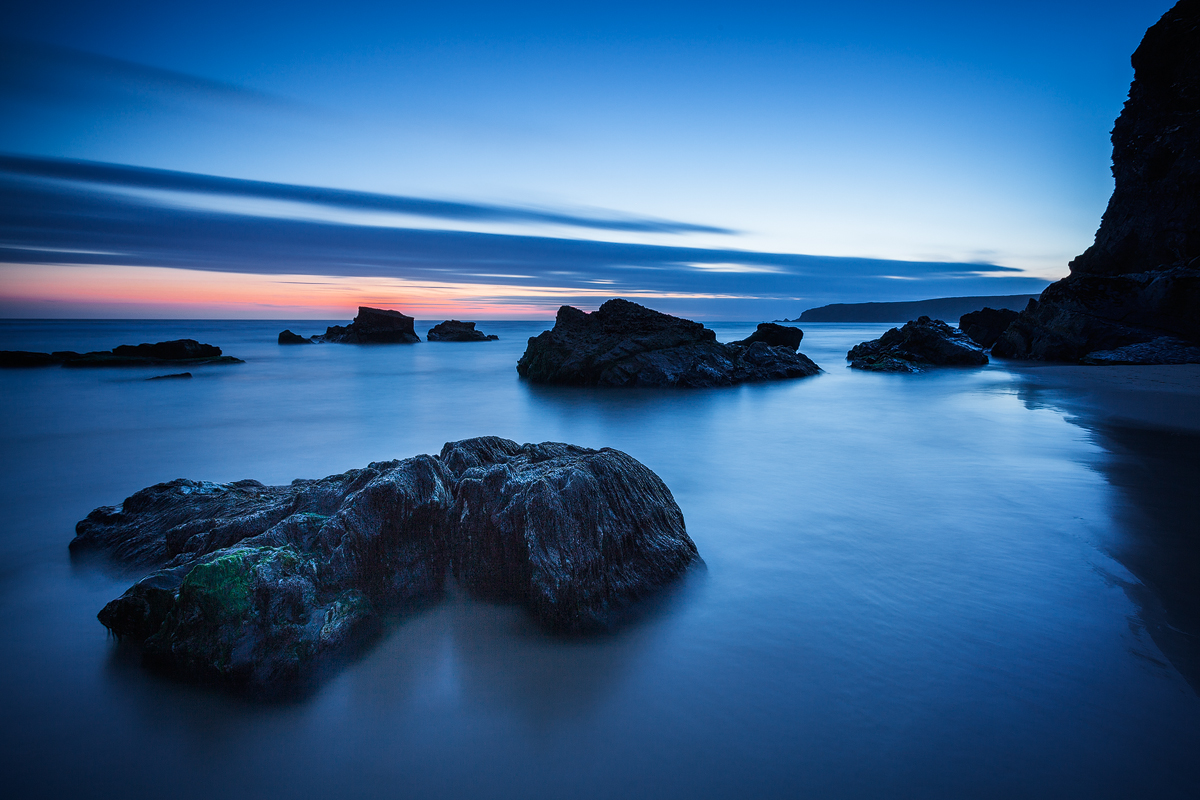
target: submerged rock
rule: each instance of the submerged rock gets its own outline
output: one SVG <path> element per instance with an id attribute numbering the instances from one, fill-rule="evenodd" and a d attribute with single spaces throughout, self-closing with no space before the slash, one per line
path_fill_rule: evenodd
<path id="1" fill-rule="evenodd" d="M 959 322 L 959 328 L 965 333 L 977 344 L 986 349 L 992 347 L 1000 336 L 1018 316 L 1018 312 L 1010 309 L 995 309 L 986 307 L 978 311 L 968 313 L 961 316 Z"/>
<path id="2" fill-rule="evenodd" d="M 429 330 L 427 334 L 427 341 L 465 342 L 482 341 L 494 341 L 500 338 L 495 335 L 486 335 L 475 329 L 475 323 L 455 320 L 448 320 L 438 324 Z"/>
<path id="3" fill-rule="evenodd" d="M 174 373 L 149 377 L 144 380 L 151 381 L 174 379 L 190 379 L 194 377 L 191 372 L 184 372 L 182 373 Z"/>
<path id="4" fill-rule="evenodd" d="M 821 369 L 809 359 L 786 345 L 772 346 L 762 341 L 724 344 L 717 342 L 713 331 L 696 322 L 667 315 L 619 298 L 605 302 L 596 312 L 586 313 L 571 306 L 561 306 L 553 329 L 531 338 L 517 366 L 518 374 L 534 382 L 580 385 L 681 387 L 695 388 L 732 385 L 745 382 L 804 377 L 817 374 Z"/>
<path id="5" fill-rule="evenodd" d="M 551 443 L 521 445 L 494 436 L 446 444 L 440 455 L 377 463 L 360 470 L 271 488 L 250 480 L 226 485 L 180 480 L 143 489 L 118 506 L 97 509 L 78 525 L 71 552 L 100 551 L 125 564 L 158 568 L 100 611 L 99 620 L 117 636 L 142 643 L 148 660 L 185 676 L 264 686 L 305 675 L 325 656 L 339 650 L 374 624 L 380 611 L 440 596 L 448 572 L 474 597 L 522 602 L 540 624 L 555 631 L 587 631 L 605 627 L 633 602 L 677 578 L 698 556 L 669 490 L 652 471 L 622 452 Z"/>
<path id="6" fill-rule="evenodd" d="M 1182 0 L 1149 29 L 1131 59 L 1135 74 L 1127 101 L 1112 130 L 1114 190 L 1092 246 L 1070 263 L 1070 276 L 1048 287 L 1037 302 L 1031 302 L 997 341 L 991 352 L 1002 357 L 1089 363 L 1160 363 L 1162 346 L 1140 347 L 1165 338 L 1182 341 L 1185 346 L 1172 348 L 1176 358 L 1189 352 L 1187 346 L 1200 344 L 1200 2 Z M 1120 362 L 1101 354 L 1120 350 Z"/>
<path id="7" fill-rule="evenodd" d="M 283 345 L 314 344 L 313 340 L 290 331 L 290 329 L 286 329 L 278 335 L 278 344 Z"/>
<path id="8" fill-rule="evenodd" d="M 884 372 L 919 372 L 931 366 L 980 366 L 988 363 L 988 357 L 964 332 L 952 328 L 945 322 L 923 316 L 898 328 L 892 328 L 877 339 L 856 345 L 846 354 L 852 368 Z"/>
<path id="9" fill-rule="evenodd" d="M 201 343 L 192 339 L 179 339 L 150 344 L 122 345 L 107 351 L 96 351 L 85 353 L 66 351 L 43 353 L 23 351 L 0 351 L 0 367 L 40 366 L 59 364 L 69 367 L 114 366 L 149 366 L 179 364 L 194 365 L 244 363 L 241 359 L 223 355 L 219 347 Z"/>
<path id="10" fill-rule="evenodd" d="M 329 326 L 325 334 L 313 337 L 314 341 L 339 343 L 360 344 L 415 343 L 421 341 L 414 329 L 414 319 L 397 311 L 363 307 L 359 307 L 357 315 L 349 326 Z"/>

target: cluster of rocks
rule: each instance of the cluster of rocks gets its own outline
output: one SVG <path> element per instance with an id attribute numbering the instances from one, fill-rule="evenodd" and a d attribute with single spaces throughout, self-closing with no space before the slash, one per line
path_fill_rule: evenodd
<path id="1" fill-rule="evenodd" d="M 67 367 L 89 367 L 221 364 L 244 363 L 241 359 L 223 355 L 220 348 L 191 339 L 178 339 L 150 344 L 122 345 L 107 351 L 97 351 L 82 353 L 71 351 L 60 351 L 49 353 L 22 351 L 0 351 L 0 367 L 22 367 L 45 366 L 58 364 Z"/>
<path id="2" fill-rule="evenodd" d="M 821 369 L 797 350 L 802 334 L 799 330 L 766 322 L 747 340 L 725 344 L 716 341 L 715 333 L 702 324 L 661 313 L 620 298 L 606 301 L 596 312 L 588 313 L 567 305 L 559 309 L 554 327 L 531 339 L 516 368 L 520 376 L 539 383 L 612 386 L 699 387 L 727 386 L 740 383 L 803 377 L 817 374 Z"/>
<path id="3" fill-rule="evenodd" d="M 1135 74 L 1126 103 L 1112 131 L 1115 187 L 1092 246 L 1070 263 L 1070 276 L 1050 286 L 997 338 L 992 354 L 1012 358 L 1089 363 L 1143 363 L 1160 364 L 1200 362 L 1200 214 L 1200 2 L 1182 0 L 1149 29 L 1131 59 Z"/>
<path id="4" fill-rule="evenodd" d="M 898 328 L 892 328 L 877 339 L 856 345 L 846 354 L 852 368 L 872 371 L 913 373 L 923 371 L 932 366 L 982 366 L 989 362 L 981 347 L 965 333 L 953 328 L 943 321 L 923 316 Z"/>
<path id="5" fill-rule="evenodd" d="M 439 596 L 449 573 L 473 597 L 523 603 L 536 620 L 553 631 L 580 632 L 603 628 L 637 600 L 677 578 L 699 556 L 669 489 L 652 471 L 625 453 L 610 449 L 593 450 L 562 443 L 520 444 L 496 437 L 484 437 L 446 444 L 440 454 L 379 463 L 319 480 L 297 480 L 286 486 L 266 486 L 251 480 L 219 484 L 180 479 L 141 490 L 117 506 L 98 508 L 78 524 L 71 552 L 101 551 L 122 564 L 155 570 L 101 610 L 99 620 L 119 637 L 140 642 L 147 660 L 184 676 L 266 686 L 306 676 L 314 666 L 370 630 L 382 611 Z"/>
<path id="6" fill-rule="evenodd" d="M 354 344 L 380 344 L 417 343 L 422 341 L 414 328 L 415 319 L 395 310 L 360 307 L 353 322 L 346 326 L 329 326 L 324 334 L 306 338 L 287 329 L 278 335 L 278 343 L 282 345 L 305 344 L 324 342 Z M 499 336 L 485 334 L 475 329 L 475 323 L 447 320 L 435 326 L 427 334 L 428 341 L 495 341 Z"/>

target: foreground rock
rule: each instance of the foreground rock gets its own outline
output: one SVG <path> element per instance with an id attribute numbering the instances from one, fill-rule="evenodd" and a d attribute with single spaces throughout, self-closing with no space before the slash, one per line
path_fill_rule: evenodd
<path id="1" fill-rule="evenodd" d="M 359 307 L 357 315 L 349 326 L 329 326 L 325 334 L 313 337 L 313 341 L 355 344 L 417 343 L 421 341 L 414 329 L 414 319 L 397 311 L 364 307 Z"/>
<path id="2" fill-rule="evenodd" d="M 85 353 L 62 351 L 51 353 L 42 353 L 23 351 L 0 351 L 0 366 L 7 367 L 45 366 L 56 364 L 72 367 L 192 365 L 245 363 L 240 359 L 223 355 L 219 347 L 201 343 L 192 339 L 180 339 L 148 344 L 118 346 L 110 351 L 96 351 Z"/>
<path id="3" fill-rule="evenodd" d="M 1001 335 L 1018 317 L 1018 312 L 1010 309 L 995 309 L 987 307 L 980 310 L 962 315 L 959 321 L 959 328 L 977 344 L 986 349 L 992 347 Z"/>
<path id="4" fill-rule="evenodd" d="M 1200 342 L 1200 2 L 1182 0 L 1150 28 L 1131 59 L 1136 74 L 1127 101 L 1112 132 L 1115 187 L 1092 246 L 1070 264 L 1071 276 L 1048 287 L 1038 300 L 1029 305 L 997 341 L 991 352 L 1004 357 L 1090 363 L 1176 363 L 1159 361 L 1168 350 L 1172 359 L 1197 360 L 1192 353 Z M 1103 353 L 1121 353 L 1115 361 Z"/>
<path id="5" fill-rule="evenodd" d="M 426 337 L 428 341 L 463 342 L 486 341 L 494 341 L 500 338 L 495 335 L 486 335 L 475 329 L 475 322 L 463 322 L 456 320 L 447 320 L 435 326 L 429 330 Z"/>
<path id="6" fill-rule="evenodd" d="M 278 344 L 283 345 L 314 344 L 313 340 L 290 331 L 290 329 L 286 329 L 278 335 Z"/>
<path id="7" fill-rule="evenodd" d="M 988 363 L 987 355 L 965 333 L 950 327 L 947 323 L 924 316 L 905 324 L 902 328 L 892 328 L 875 340 L 859 343 L 846 354 L 852 368 L 882 372 L 916 373 L 933 366 L 980 366 Z"/>
<path id="8" fill-rule="evenodd" d="M 569 306 L 560 307 L 554 328 L 531 339 L 517 366 L 518 374 L 534 382 L 579 385 L 683 387 L 695 388 L 725 386 L 746 382 L 803 377 L 818 374 L 819 366 L 790 346 L 772 346 L 762 341 L 724 344 L 717 342 L 713 331 L 696 322 L 667 315 L 621 299 L 613 299 L 591 314 Z"/>
<path id="9" fill-rule="evenodd" d="M 100 612 L 99 618 L 116 636 L 142 642 L 147 660 L 187 677 L 268 686 L 310 675 L 320 662 L 373 630 L 381 612 L 440 596 L 448 572 L 474 597 L 523 603 L 538 622 L 552 631 L 580 632 L 605 628 L 636 601 L 677 578 L 698 556 L 669 490 L 655 474 L 625 453 L 554 443 L 520 445 L 494 436 L 447 444 L 439 455 L 384 462 L 319 480 L 298 480 L 287 486 L 266 486 L 254 481 L 219 484 L 180 480 L 143 489 L 118 506 L 97 509 L 78 525 L 72 553 L 101 552 L 124 564 L 155 569 Z"/>

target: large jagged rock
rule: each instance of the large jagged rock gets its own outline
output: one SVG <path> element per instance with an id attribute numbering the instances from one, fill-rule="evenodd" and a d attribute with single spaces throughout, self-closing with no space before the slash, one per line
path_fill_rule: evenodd
<path id="1" fill-rule="evenodd" d="M 745 382 L 804 377 L 817 374 L 820 370 L 810 359 L 786 346 L 772 346 L 763 342 L 722 344 L 717 342 L 713 331 L 696 322 L 667 315 L 619 298 L 605 302 L 596 312 L 587 313 L 570 306 L 560 307 L 554 328 L 530 339 L 527 349 L 517 364 L 518 374 L 534 382 L 581 385 L 680 387 L 694 388 L 732 385 Z"/>
<path id="2" fill-rule="evenodd" d="M 890 329 L 877 339 L 856 345 L 846 354 L 852 368 L 883 372 L 920 372 L 931 366 L 980 366 L 988 363 L 987 355 L 965 333 L 950 327 L 946 322 L 923 316 L 916 320 L 908 322 L 903 327 Z"/>
<path id="3" fill-rule="evenodd" d="M 1001 335 L 1012 323 L 1018 316 L 1018 311 L 1007 309 L 995 309 L 986 307 L 980 310 L 962 315 L 959 321 L 959 328 L 977 344 L 986 349 L 992 347 Z"/>
<path id="4" fill-rule="evenodd" d="M 1135 72 L 1128 99 L 1112 131 L 1114 190 L 1092 246 L 1070 263 L 1071 276 L 1048 287 L 1037 301 L 1029 305 L 997 341 L 991 352 L 1002 357 L 1093 363 L 1115 363 L 1090 354 L 1116 350 L 1156 358 L 1167 348 L 1179 356 L 1200 341 L 1200 0 L 1182 0 L 1149 29 L 1131 59 Z M 1125 349 L 1165 339 L 1153 348 Z M 1151 360 L 1120 363 L 1161 363 Z"/>
<path id="5" fill-rule="evenodd" d="M 99 612 L 99 620 L 117 636 L 142 643 L 148 660 L 183 676 L 262 686 L 310 675 L 317 664 L 372 628 L 380 611 L 437 598 L 450 571 L 467 591 L 480 598 L 521 601 L 541 624 L 555 631 L 586 631 L 604 627 L 633 602 L 676 578 L 698 556 L 669 490 L 654 473 L 624 453 L 553 443 L 522 445 L 492 436 L 446 444 L 440 455 L 377 463 L 338 475 L 271 487 L 252 481 L 223 484 L 178 480 L 141 490 L 119 506 L 97 509 L 78 525 L 71 552 L 99 551 L 126 565 L 155 569 Z"/>
<path id="6" fill-rule="evenodd" d="M 603 628 L 615 612 L 677 577 L 697 556 L 696 548 L 686 533 L 682 514 L 667 487 L 654 473 L 625 453 L 607 448 L 598 451 L 560 443 L 517 446 L 512 441 L 475 439 L 447 445 L 440 455 L 456 477 L 456 498 L 449 538 L 454 575 L 460 584 L 479 597 L 523 601 L 543 624 L 555 630 L 578 632 Z"/>
<path id="7" fill-rule="evenodd" d="M 494 341 L 500 337 L 494 335 L 486 335 L 480 331 L 476 330 L 474 322 L 464 322 L 456 320 L 449 320 L 441 322 L 429 330 L 427 334 L 427 341 L 456 342 Z"/>
<path id="8" fill-rule="evenodd" d="M 181 339 L 161 342 L 118 346 L 109 351 L 96 351 L 84 353 L 65 351 L 46 353 L 23 351 L 0 351 L 0 367 L 45 366 L 55 364 L 71 367 L 189 365 L 245 363 L 240 359 L 222 355 L 221 348 L 191 339 Z"/>
<path id="9" fill-rule="evenodd" d="M 363 307 L 359 307 L 358 314 L 349 326 L 329 326 L 325 334 L 313 337 L 314 341 L 355 344 L 420 343 L 420 338 L 414 331 L 414 319 L 397 311 Z"/>

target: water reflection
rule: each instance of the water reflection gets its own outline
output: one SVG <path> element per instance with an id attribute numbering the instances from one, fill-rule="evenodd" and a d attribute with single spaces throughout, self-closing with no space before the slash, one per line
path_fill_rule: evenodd
<path id="1" fill-rule="evenodd" d="M 1066 388 L 1049 389 L 1022 383 L 1017 390 L 1028 409 L 1051 407 L 1068 412 L 1068 420 L 1086 430 L 1102 452 L 1089 463 L 1113 486 L 1110 514 L 1114 524 L 1098 545 L 1137 578 L 1137 583 L 1113 577 L 1139 609 L 1139 621 L 1165 656 L 1195 690 L 1200 694 L 1200 522 L 1193 493 L 1200 484 L 1200 433 L 1178 429 L 1145 427 L 1115 422 L 1100 411 L 1079 401 L 1078 393 Z"/>

